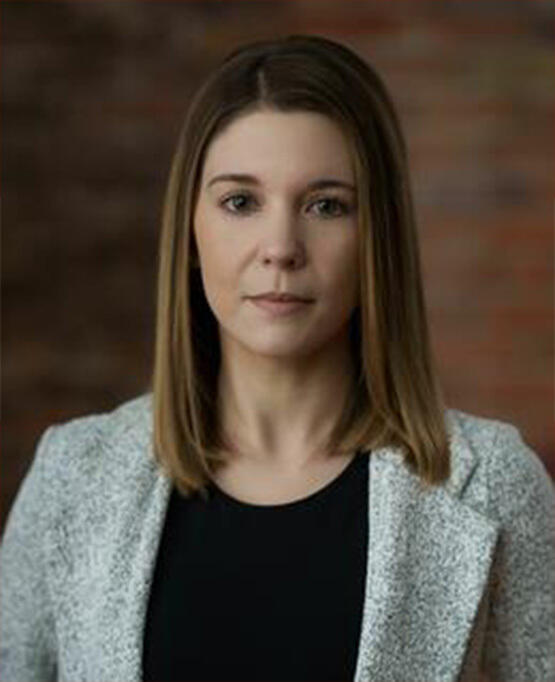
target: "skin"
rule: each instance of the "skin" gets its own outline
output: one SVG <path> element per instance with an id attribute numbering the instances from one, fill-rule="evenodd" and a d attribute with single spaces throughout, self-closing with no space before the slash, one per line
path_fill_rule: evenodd
<path id="1" fill-rule="evenodd" d="M 219 325 L 222 361 L 219 379 L 219 407 L 225 429 L 231 434 L 241 458 L 276 471 L 291 473 L 306 471 L 310 465 L 330 456 L 320 446 L 330 432 L 347 391 L 352 390 L 353 368 L 348 345 L 348 321 L 359 301 L 357 215 L 354 163 L 347 140 L 338 124 L 322 114 L 304 111 L 286 112 L 259 110 L 241 116 L 212 141 L 207 151 L 194 218 L 194 231 L 206 297 Z M 313 297 L 314 301 L 297 314 L 273 319 L 244 297 L 277 290 Z M 333 178 L 353 185 L 354 191 L 339 187 L 307 191 L 307 184 L 320 178 Z M 258 183 L 226 180 L 209 183 L 216 175 L 242 172 L 257 177 Z"/>

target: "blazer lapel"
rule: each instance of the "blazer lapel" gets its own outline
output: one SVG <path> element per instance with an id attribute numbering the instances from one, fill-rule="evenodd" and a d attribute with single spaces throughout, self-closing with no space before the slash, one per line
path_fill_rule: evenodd
<path id="1" fill-rule="evenodd" d="M 98 603 L 95 618 L 96 630 L 99 646 L 92 649 L 102 654 L 93 663 L 94 675 L 89 678 L 105 682 L 117 680 L 128 682 L 140 682 L 142 678 L 142 658 L 144 629 L 151 584 L 171 491 L 171 481 L 162 473 L 154 459 L 151 443 L 152 430 L 150 410 L 146 416 L 142 411 L 127 431 L 124 447 L 121 447 L 122 437 L 118 439 L 119 446 L 127 455 L 125 462 L 133 471 L 133 476 L 127 476 L 126 483 L 131 491 L 125 494 L 125 502 L 110 535 L 109 545 L 104 548 L 104 569 L 99 581 L 103 597 Z"/>
<path id="2" fill-rule="evenodd" d="M 365 602 L 355 678 L 356 682 L 428 682 L 453 681 L 458 678 L 473 625 L 487 581 L 500 525 L 461 503 L 460 494 L 477 461 L 455 419 L 450 417 L 452 474 L 447 485 L 428 492 L 423 490 L 417 477 L 404 466 L 401 453 L 392 447 L 372 452 L 370 463 L 369 538 Z"/>

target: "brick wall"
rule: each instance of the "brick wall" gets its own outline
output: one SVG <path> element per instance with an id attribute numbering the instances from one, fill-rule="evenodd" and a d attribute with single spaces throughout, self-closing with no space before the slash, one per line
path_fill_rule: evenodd
<path id="1" fill-rule="evenodd" d="M 554 474 L 553 401 L 553 2 L 468 2 L 255 1 L 153 2 L 132 0 L 6 1 L 1 4 L 3 128 L 1 173 L 3 233 L 4 354 L 2 523 L 41 433 L 49 423 L 110 408 L 142 391 L 151 374 L 156 254 L 162 196 L 177 132 L 191 93 L 216 62 L 235 46 L 255 39 L 300 32 L 315 33 L 340 40 L 370 61 L 384 77 L 398 106 L 409 143 L 431 333 L 450 407 L 514 422 Z"/>

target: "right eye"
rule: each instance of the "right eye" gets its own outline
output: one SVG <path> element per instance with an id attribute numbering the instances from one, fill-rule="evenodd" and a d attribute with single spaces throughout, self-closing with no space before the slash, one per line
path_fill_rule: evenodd
<path id="1" fill-rule="evenodd" d="M 250 212 L 247 207 L 249 206 L 249 202 L 254 199 L 251 195 L 244 193 L 235 193 L 226 197 L 220 202 L 220 206 L 224 206 L 225 210 L 233 214 L 245 213 Z"/>

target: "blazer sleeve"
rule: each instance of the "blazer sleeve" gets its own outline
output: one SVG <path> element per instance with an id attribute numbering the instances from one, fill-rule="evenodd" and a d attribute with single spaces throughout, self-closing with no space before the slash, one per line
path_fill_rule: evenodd
<path id="1" fill-rule="evenodd" d="M 56 427 L 52 426 L 45 431 L 40 439 L 31 465 L 23 480 L 7 519 L 0 547 L 0 681 L 5 682 L 46 682 L 57 679 L 57 654 L 55 621 L 45 571 L 45 559 L 43 543 L 45 526 L 50 515 L 44 487 L 44 461 L 52 449 L 52 440 Z"/>
<path id="2" fill-rule="evenodd" d="M 505 423 L 498 433 L 496 449 L 498 453 L 490 467 L 489 486 L 494 505 L 500 512 L 502 528 L 492 569 L 491 598 L 485 637 L 483 668 L 489 680 L 508 682 L 555 682 L 555 487 L 539 456 L 526 445 L 516 427 Z"/>

